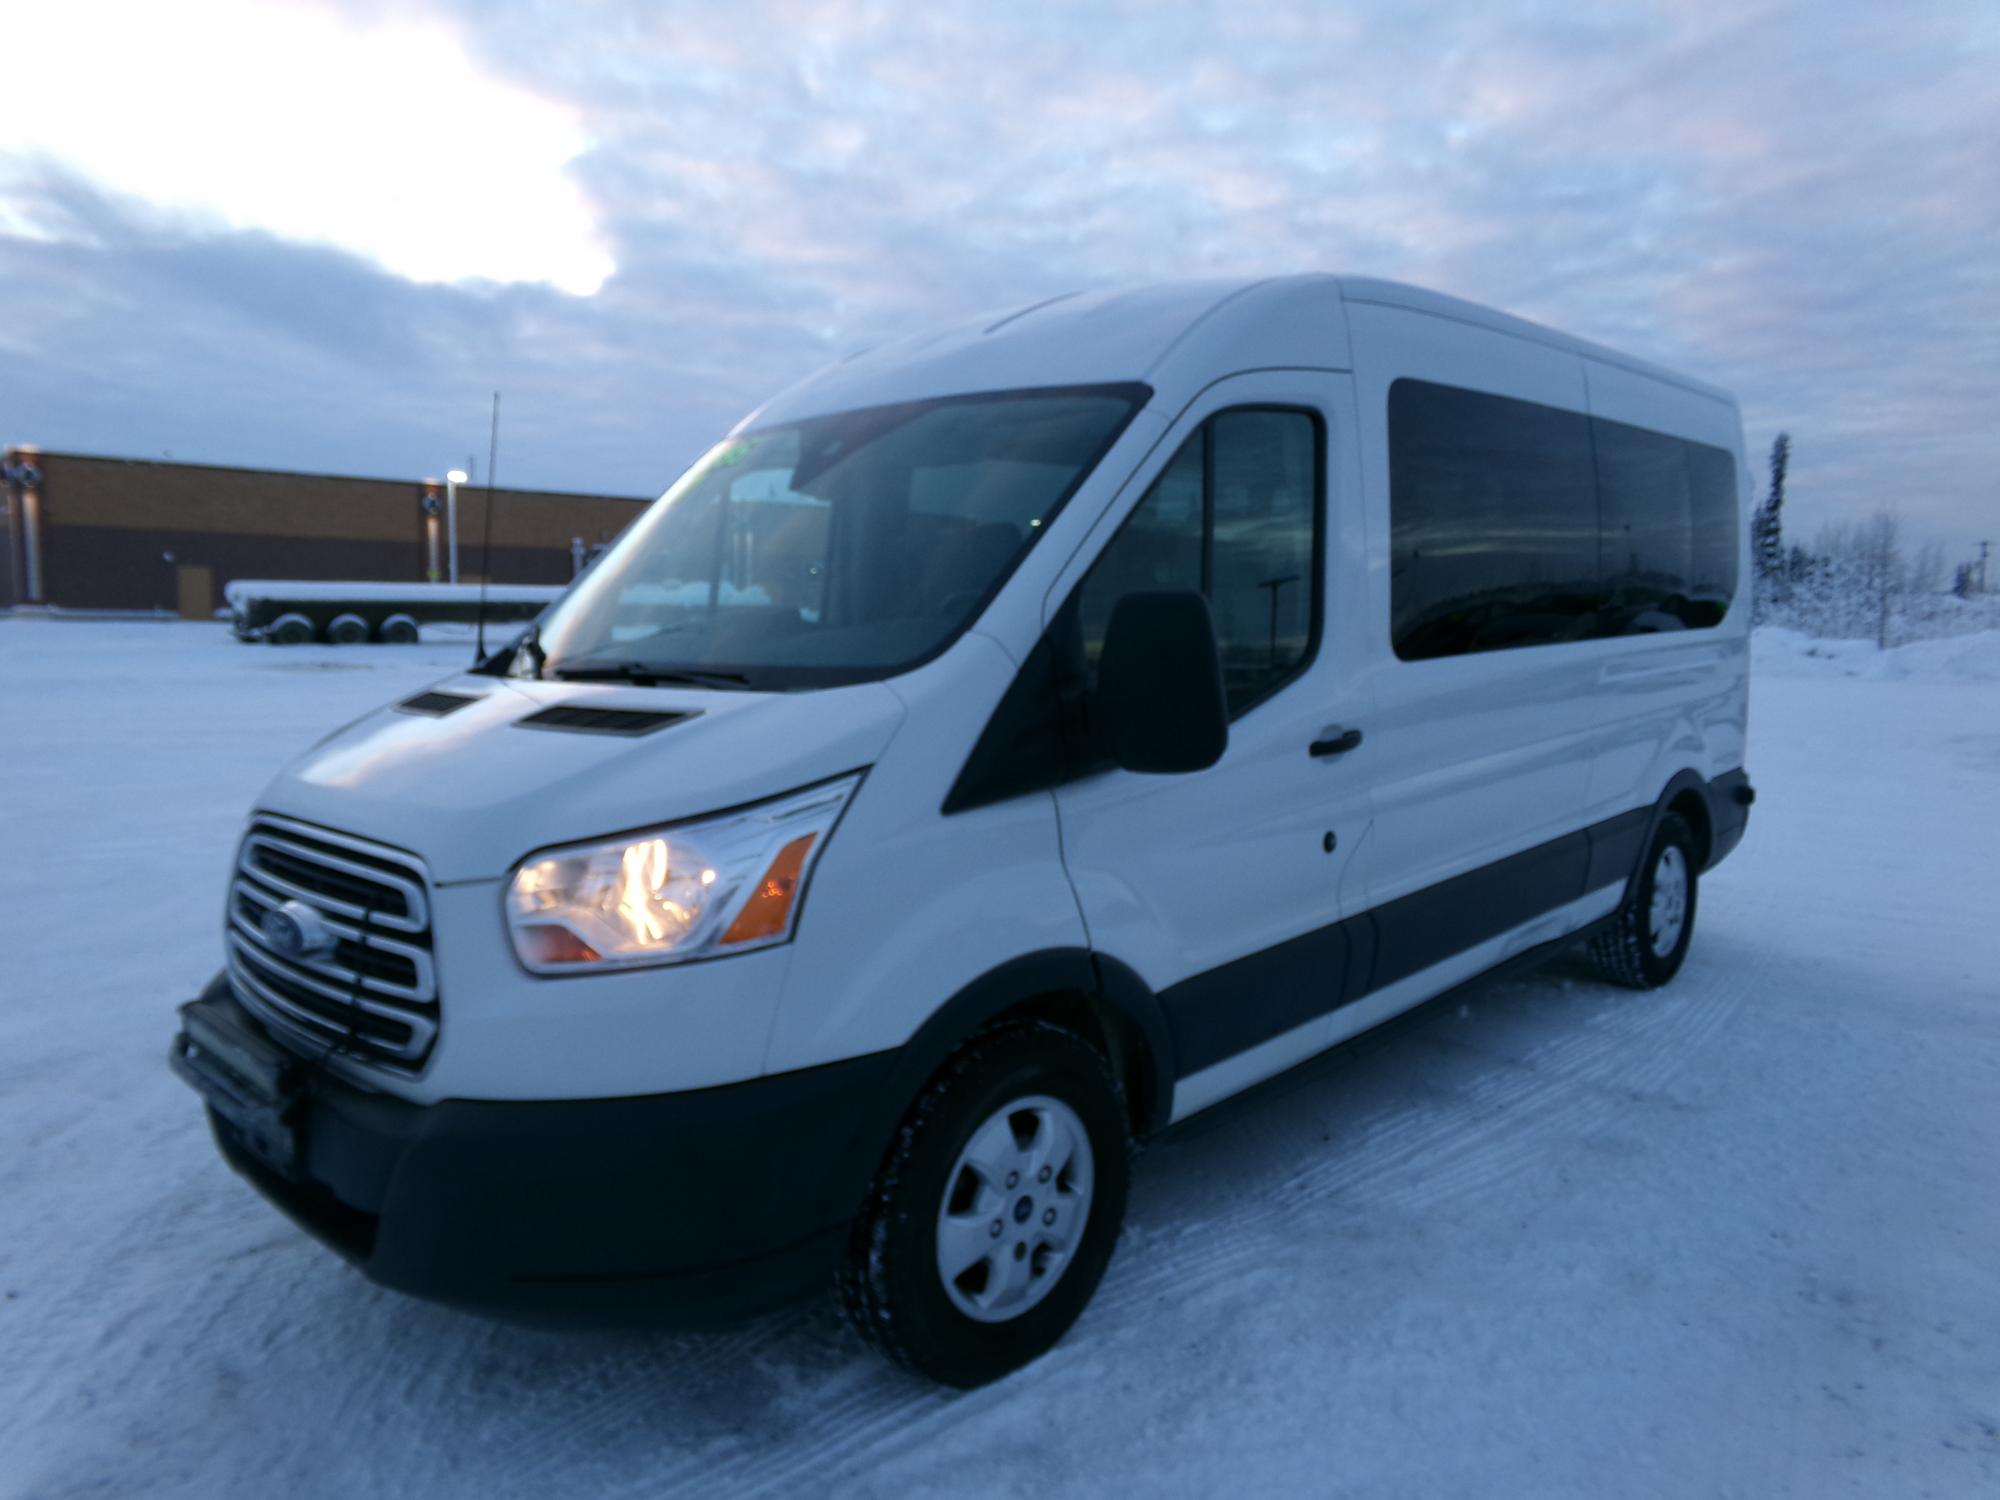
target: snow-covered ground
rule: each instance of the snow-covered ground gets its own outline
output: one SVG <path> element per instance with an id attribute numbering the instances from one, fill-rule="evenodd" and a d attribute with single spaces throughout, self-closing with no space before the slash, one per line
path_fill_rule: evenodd
<path id="1" fill-rule="evenodd" d="M 272 649 L 234 644 L 222 626 L 0 619 L 0 1395 L 0 1496 L 1014 1495 L 1978 1496 L 2000 1490 L 2000 634 L 1874 653 L 1771 632 L 1759 642 L 1751 769 L 1761 794 L 1744 848 L 1704 885 L 1694 952 L 1673 988 L 1633 997 L 1567 967 L 1438 1009 L 1201 1118 L 1140 1160 L 1128 1233 L 1094 1306 L 1052 1357 L 992 1389 L 948 1397 L 877 1364 L 824 1305 L 701 1336 L 560 1336 L 507 1329 L 380 1292 L 281 1219 L 217 1160 L 191 1094 L 163 1065 L 173 1008 L 217 967 L 222 883 L 242 814 L 279 761 L 346 718 L 462 663 L 466 647 Z"/>

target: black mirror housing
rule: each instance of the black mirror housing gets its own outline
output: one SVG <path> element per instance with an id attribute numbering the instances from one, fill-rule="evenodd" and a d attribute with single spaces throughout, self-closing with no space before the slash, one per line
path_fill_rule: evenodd
<path id="1" fill-rule="evenodd" d="M 1228 718 L 1216 633 L 1208 601 L 1199 592 L 1191 591 L 1138 592 L 1122 597 L 1112 612 L 1099 665 L 1096 697 L 1102 731 L 1114 762 L 1126 770 L 1153 774 L 1187 773 L 1206 769 L 1219 761 L 1228 744 Z"/>

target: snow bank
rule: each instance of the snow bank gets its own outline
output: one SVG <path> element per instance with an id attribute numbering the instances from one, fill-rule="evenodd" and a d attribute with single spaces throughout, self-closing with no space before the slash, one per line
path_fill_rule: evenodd
<path id="1" fill-rule="evenodd" d="M 482 585 L 474 583 L 391 583 L 375 581 L 333 582 L 328 581 L 234 579 L 225 586 L 224 595 L 232 608 L 242 610 L 251 599 L 311 602 L 385 602 L 416 601 L 472 603 L 482 598 Z M 567 586 L 496 584 L 485 585 L 483 595 L 489 603 L 536 603 L 554 601 Z"/>
<path id="2" fill-rule="evenodd" d="M 1753 635 L 1753 662 L 1757 673 L 1801 677 L 1839 677 L 1930 682 L 2000 682 L 2000 629 L 1916 642 L 1881 651 L 1870 641 L 1822 639 L 1779 626 L 1760 627 Z"/>

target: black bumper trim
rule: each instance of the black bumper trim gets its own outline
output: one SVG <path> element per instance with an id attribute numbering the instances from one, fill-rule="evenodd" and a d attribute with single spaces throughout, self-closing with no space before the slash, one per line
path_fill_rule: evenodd
<path id="1" fill-rule="evenodd" d="M 1757 796 L 1746 771 L 1740 768 L 1722 774 L 1709 782 L 1708 791 L 1711 819 L 1711 845 L 1706 868 L 1712 868 L 1736 848 L 1746 832 L 1750 809 Z"/>
<path id="2" fill-rule="evenodd" d="M 426 1106 L 366 1091 L 314 1071 L 295 1113 L 303 1166 L 299 1181 L 287 1181 L 249 1148 L 232 1122 L 210 1111 L 217 1142 L 229 1164 L 297 1223 L 383 1285 L 435 1301 L 531 1323 L 710 1322 L 765 1309 L 828 1284 L 885 1142 L 874 1130 L 894 1054 L 886 1053 L 738 1084 L 663 1095 L 575 1101 L 446 1101 Z"/>

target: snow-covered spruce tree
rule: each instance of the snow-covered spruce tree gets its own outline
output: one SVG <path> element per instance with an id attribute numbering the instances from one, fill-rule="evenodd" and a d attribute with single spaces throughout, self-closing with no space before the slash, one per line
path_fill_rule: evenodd
<path id="1" fill-rule="evenodd" d="M 1782 532 L 1782 510 L 1789 459 L 1790 441 L 1788 432 L 1780 432 L 1774 441 L 1770 457 L 1770 486 L 1765 499 L 1755 510 L 1751 519 L 1751 543 L 1753 574 L 1753 615 L 1759 621 L 1767 620 L 1788 601 L 1791 592 Z"/>

